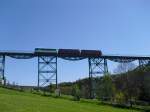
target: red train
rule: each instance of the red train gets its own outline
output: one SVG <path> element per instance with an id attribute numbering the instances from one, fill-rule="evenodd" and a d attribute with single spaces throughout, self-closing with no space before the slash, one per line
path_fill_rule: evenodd
<path id="1" fill-rule="evenodd" d="M 102 52 L 99 50 L 81 50 L 81 57 L 98 57 L 102 55 Z"/>
<path id="2" fill-rule="evenodd" d="M 78 49 L 59 49 L 58 52 L 58 56 L 65 57 L 79 57 L 80 55 L 80 50 Z"/>
<path id="3" fill-rule="evenodd" d="M 102 54 L 103 53 L 99 50 L 86 50 L 72 49 L 57 49 L 59 50 L 55 49 L 50 49 L 40 48 L 36 48 L 35 50 L 35 54 L 42 55 L 58 56 L 61 57 L 87 57 L 85 58 L 92 57 L 100 57 Z"/>
<path id="4" fill-rule="evenodd" d="M 86 50 L 72 49 L 59 49 L 58 51 L 58 55 L 64 57 L 100 57 L 102 54 L 103 53 L 99 50 Z"/>

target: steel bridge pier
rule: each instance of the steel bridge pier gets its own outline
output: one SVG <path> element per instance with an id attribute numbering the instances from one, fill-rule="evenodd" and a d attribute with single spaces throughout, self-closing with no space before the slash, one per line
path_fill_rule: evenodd
<path id="1" fill-rule="evenodd" d="M 0 82 L 1 80 L 0 84 L 1 82 L 3 86 L 4 85 L 6 84 L 5 73 L 4 74 L 5 70 L 5 57 L 6 56 L 2 55 L 0 57 Z"/>
<path id="2" fill-rule="evenodd" d="M 57 57 L 55 56 L 38 56 L 38 88 L 40 89 L 41 87 L 48 86 L 51 84 L 55 84 L 57 89 L 58 85 L 57 78 Z"/>
<path id="3" fill-rule="evenodd" d="M 89 66 L 89 94 L 91 99 L 92 97 L 92 100 L 95 96 L 95 90 L 96 82 L 94 77 L 96 77 L 101 74 L 105 74 L 104 75 L 108 73 L 107 60 L 108 59 L 102 58 L 88 58 Z"/>

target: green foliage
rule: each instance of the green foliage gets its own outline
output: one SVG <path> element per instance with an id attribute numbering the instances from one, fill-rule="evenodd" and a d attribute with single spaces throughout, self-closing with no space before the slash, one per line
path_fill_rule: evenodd
<path id="1" fill-rule="evenodd" d="M 54 91 L 54 89 L 52 88 L 54 88 L 52 84 L 50 84 L 49 87 L 50 94 L 51 93 L 55 92 Z"/>
<path id="2" fill-rule="evenodd" d="M 97 77 L 93 78 L 94 83 L 92 84 L 94 85 L 93 90 L 96 90 L 96 96 L 94 92 L 94 96 L 95 96 L 99 99 L 110 101 L 113 103 L 112 101 L 115 100 L 116 97 L 115 96 L 119 97 L 122 93 L 126 101 L 123 101 L 128 105 L 132 103 L 135 104 L 140 101 L 147 102 L 147 103 L 150 102 L 150 71 L 150 67 L 149 65 L 145 65 L 145 66 L 138 68 L 129 71 L 128 68 L 126 73 L 121 73 L 113 75 L 107 74 L 102 77 Z M 67 83 L 64 83 L 60 84 L 61 93 L 67 95 L 72 95 L 78 97 L 76 96 L 80 96 L 82 98 L 89 98 L 90 94 L 89 95 L 90 87 L 89 85 L 90 83 L 88 78 L 85 78 L 72 83 L 71 82 Z M 76 92 L 71 92 L 76 90 L 75 87 L 72 88 L 73 85 L 78 85 L 80 95 L 75 95 Z M 120 93 L 116 92 L 117 91 L 122 92 Z M 131 67 L 127 66 L 128 67 L 130 68 Z M 119 102 L 118 100 L 117 102 Z M 142 103 L 141 105 L 143 105 Z"/>
<path id="3" fill-rule="evenodd" d="M 61 96 L 60 89 L 57 88 L 55 91 L 55 97 L 60 97 Z"/>
<path id="4" fill-rule="evenodd" d="M 71 95 L 72 93 L 72 87 L 69 85 L 70 86 L 66 85 L 62 85 L 64 86 L 59 86 L 60 88 L 61 93 L 67 95 Z"/>
<path id="5" fill-rule="evenodd" d="M 121 105 L 125 104 L 125 95 L 121 92 L 117 92 L 115 95 L 115 101 L 117 104 L 121 104 Z"/>
<path id="6" fill-rule="evenodd" d="M 149 66 L 145 66 L 141 68 L 136 68 L 136 69 L 132 71 L 128 71 L 127 73 L 119 74 L 118 74 L 114 76 L 113 77 L 113 78 L 117 91 L 119 91 L 123 93 L 125 98 L 125 101 L 128 105 L 130 102 L 130 106 L 131 106 L 137 102 L 142 101 L 150 102 L 150 75 L 148 74 L 150 74 L 149 70 L 150 72 L 150 68 Z M 142 103 L 141 105 L 143 105 Z"/>
<path id="7" fill-rule="evenodd" d="M 80 90 L 77 84 L 75 84 L 72 89 L 72 96 L 74 97 L 73 100 L 78 101 L 80 101 Z"/>
<path id="8" fill-rule="evenodd" d="M 101 84 L 100 82 L 99 87 L 97 91 L 97 95 L 99 99 L 104 100 L 110 100 L 114 97 L 115 93 L 115 87 L 112 81 L 112 79 L 109 74 L 106 74 L 103 78 Z"/>

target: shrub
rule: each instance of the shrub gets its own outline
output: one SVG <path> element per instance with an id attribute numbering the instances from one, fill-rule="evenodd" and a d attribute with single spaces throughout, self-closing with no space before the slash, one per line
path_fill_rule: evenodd
<path id="1" fill-rule="evenodd" d="M 117 92 L 119 93 L 116 93 L 115 97 L 115 101 L 117 104 L 121 104 L 121 105 L 125 104 L 125 95 L 121 92 Z"/>
<path id="2" fill-rule="evenodd" d="M 74 97 L 73 100 L 78 101 L 80 101 L 80 90 L 77 84 L 75 84 L 72 89 L 72 96 Z"/>
<path id="3" fill-rule="evenodd" d="M 113 96 L 114 98 L 115 92 L 115 85 L 113 84 L 111 76 L 108 74 L 106 74 L 103 78 L 99 85 L 99 86 L 97 90 L 97 95 L 98 99 L 104 101 L 108 101 L 112 100 Z"/>

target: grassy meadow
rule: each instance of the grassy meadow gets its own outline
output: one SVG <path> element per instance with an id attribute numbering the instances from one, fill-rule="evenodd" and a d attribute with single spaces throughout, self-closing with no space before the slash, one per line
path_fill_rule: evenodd
<path id="1" fill-rule="evenodd" d="M 68 99 L 58 98 L 48 97 L 34 94 L 30 93 L 21 92 L 7 89 L 1 88 L 0 89 L 0 112 L 140 112 L 136 110 L 125 109 L 114 107 L 106 105 L 99 104 L 86 102 L 87 101 L 82 101 L 76 102 L 78 101 L 72 101 Z"/>

